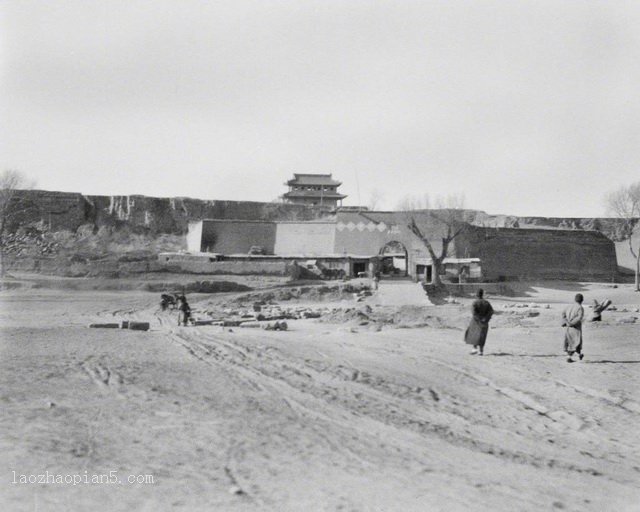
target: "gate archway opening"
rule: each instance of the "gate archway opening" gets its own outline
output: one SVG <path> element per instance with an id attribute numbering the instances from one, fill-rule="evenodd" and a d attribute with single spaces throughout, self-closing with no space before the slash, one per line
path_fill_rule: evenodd
<path id="1" fill-rule="evenodd" d="M 408 251 L 404 244 L 398 241 L 389 241 L 379 250 L 380 267 L 380 271 L 383 276 L 390 277 L 405 277 L 409 275 L 408 255 Z"/>

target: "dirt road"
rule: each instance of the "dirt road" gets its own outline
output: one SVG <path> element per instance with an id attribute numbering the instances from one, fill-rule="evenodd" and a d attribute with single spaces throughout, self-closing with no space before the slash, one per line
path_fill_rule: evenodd
<path id="1" fill-rule="evenodd" d="M 640 436 L 637 426 L 640 417 L 638 325 L 614 322 L 586 327 L 586 360 L 568 365 L 561 353 L 561 333 L 556 305 L 526 322 L 498 322 L 490 334 L 485 357 L 469 356 L 458 328 L 372 329 L 368 326 L 347 327 L 308 320 L 292 321 L 288 332 L 216 327 L 177 328 L 173 314 L 157 312 L 156 295 L 139 292 L 2 292 L 0 361 L 0 446 L 3 454 L 0 510 L 343 510 L 347 511 L 498 510 L 640 510 Z M 36 475 L 115 474 L 122 484 L 13 484 L 22 475 Z M 151 332 L 86 329 L 90 320 L 152 319 Z M 152 475 L 154 483 L 127 483 L 129 476 Z M 464 314 L 450 307 L 449 315 Z"/>

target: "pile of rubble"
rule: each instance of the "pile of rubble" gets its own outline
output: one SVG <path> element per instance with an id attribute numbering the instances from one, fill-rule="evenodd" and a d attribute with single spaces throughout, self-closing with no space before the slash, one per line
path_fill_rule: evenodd
<path id="1" fill-rule="evenodd" d="M 261 327 L 267 330 L 288 330 L 288 325 L 285 320 L 310 319 L 315 319 L 331 312 L 331 308 L 313 308 L 306 306 L 292 306 L 284 307 L 274 304 L 266 304 L 262 302 L 255 302 L 251 308 L 226 308 L 221 310 L 203 311 L 201 316 L 195 314 L 191 320 L 191 324 L 196 326 L 209 325 L 228 327 Z"/>
<path id="2" fill-rule="evenodd" d="M 638 313 L 640 312 L 640 308 L 628 308 L 624 307 L 619 309 L 615 306 L 611 306 L 607 309 L 610 311 L 617 311 L 621 313 L 625 313 L 632 312 Z"/>
<path id="3" fill-rule="evenodd" d="M 43 233 L 34 234 L 32 233 L 10 233 L 2 236 L 2 244 L 4 249 L 4 253 L 17 256 L 51 256 L 57 254 L 60 248 L 59 243 L 47 240 Z"/>
<path id="4" fill-rule="evenodd" d="M 506 304 L 502 307 L 505 309 L 518 308 L 527 308 L 536 309 L 540 308 L 549 309 L 552 307 L 548 304 L 543 305 L 535 303 L 525 304 L 527 303 L 513 303 L 511 304 Z"/>
<path id="5" fill-rule="evenodd" d="M 398 328 L 408 328 L 429 326 L 448 327 L 438 318 L 431 315 L 421 307 L 411 308 L 378 308 L 374 310 L 368 304 L 346 307 L 336 307 L 284 306 L 272 304 L 256 304 L 252 308 L 236 309 L 228 308 L 215 311 L 201 311 L 202 317 L 195 313 L 191 323 L 196 326 L 207 325 L 230 327 L 262 328 L 268 330 L 287 330 L 289 326 L 285 321 L 308 319 L 316 319 L 323 323 L 338 324 L 353 324 L 379 330 L 386 324 Z"/>
<path id="6" fill-rule="evenodd" d="M 515 303 L 511 304 L 506 304 L 502 307 L 507 310 L 504 313 L 521 317 L 536 317 L 540 315 L 540 311 L 534 311 L 537 309 L 549 309 L 551 308 L 549 304 L 542 305 L 535 303 L 525 304 L 527 303 Z M 526 311 L 515 311 L 523 309 Z"/>
<path id="7" fill-rule="evenodd" d="M 358 284 L 341 282 L 336 284 L 310 285 L 302 286 L 290 286 L 274 289 L 258 291 L 240 295 L 230 300 L 241 308 L 244 304 L 257 302 L 262 303 L 276 303 L 289 301 L 302 300 L 312 302 L 331 301 L 355 298 L 363 297 L 367 294 L 371 294 L 369 287 L 363 283 Z"/>
<path id="8" fill-rule="evenodd" d="M 354 299 L 358 302 L 362 302 L 366 300 L 369 297 L 373 295 L 373 292 L 367 287 L 363 287 L 362 289 L 355 293 L 354 294 Z"/>

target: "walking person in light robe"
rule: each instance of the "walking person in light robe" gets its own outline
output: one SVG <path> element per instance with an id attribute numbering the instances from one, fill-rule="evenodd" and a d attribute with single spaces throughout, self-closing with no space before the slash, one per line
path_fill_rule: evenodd
<path id="1" fill-rule="evenodd" d="M 575 353 L 579 354 L 579 359 L 582 360 L 584 356 L 582 352 L 582 323 L 584 316 L 584 310 L 582 306 L 583 299 L 583 295 L 579 293 L 575 297 L 575 302 L 564 310 L 562 316 L 563 320 L 563 324 L 566 328 L 565 332 L 564 349 L 568 356 L 567 362 L 574 362 L 573 355 Z"/>

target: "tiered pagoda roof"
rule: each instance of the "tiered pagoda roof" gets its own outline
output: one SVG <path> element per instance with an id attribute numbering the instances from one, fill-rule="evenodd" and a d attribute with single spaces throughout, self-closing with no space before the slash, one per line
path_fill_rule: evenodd
<path id="1" fill-rule="evenodd" d="M 294 173 L 294 178 L 287 181 L 288 186 L 339 186 L 343 183 L 332 179 L 332 174 L 308 174 Z"/>

